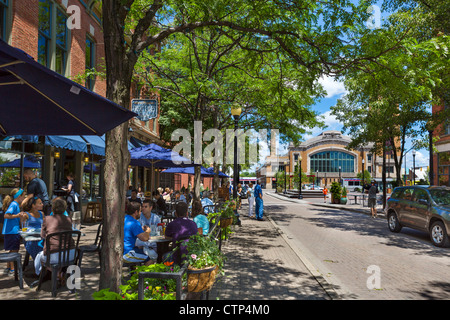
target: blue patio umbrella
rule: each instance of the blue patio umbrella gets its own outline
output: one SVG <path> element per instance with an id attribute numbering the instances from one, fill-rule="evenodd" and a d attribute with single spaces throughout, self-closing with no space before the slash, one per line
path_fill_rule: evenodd
<path id="1" fill-rule="evenodd" d="M 150 167 L 161 168 L 184 167 L 189 167 L 196 166 L 192 161 L 182 156 L 175 152 L 170 149 L 166 149 L 156 144 L 150 144 L 142 147 L 136 148 L 130 150 L 130 156 L 131 158 L 130 165 L 135 166 Z"/>
<path id="2" fill-rule="evenodd" d="M 163 171 L 163 173 L 174 173 L 187 174 L 194 175 L 195 173 L 195 168 L 193 167 L 172 167 L 174 168 L 169 168 Z M 210 172 L 208 172 L 202 165 L 201 170 L 201 175 L 204 176 L 212 176 Z"/>
<path id="3" fill-rule="evenodd" d="M 0 135 L 101 135 L 137 115 L 51 70 L 41 65 L 23 51 L 10 46 L 0 39 Z"/>
<path id="4" fill-rule="evenodd" d="M 131 156 L 130 165 L 133 166 L 150 167 L 152 172 L 151 179 L 151 191 L 153 191 L 154 181 L 154 168 L 161 168 L 184 167 L 190 167 L 197 166 L 188 159 L 169 149 L 166 149 L 158 145 L 154 144 L 150 144 L 148 145 L 130 150 L 130 158 Z"/>
<path id="5" fill-rule="evenodd" d="M 26 168 L 32 168 L 34 169 L 41 168 L 41 164 L 39 160 L 33 156 L 25 156 L 24 159 L 24 163 L 23 167 Z M 21 160 L 20 158 L 14 160 L 10 162 L 1 164 L 0 167 L 7 168 L 21 168 Z"/>
<path id="6" fill-rule="evenodd" d="M 211 167 L 204 169 L 209 173 L 214 176 L 215 175 L 214 168 L 215 167 Z M 219 177 L 222 178 L 229 178 L 229 176 L 224 173 L 220 171 L 219 172 Z"/>
<path id="7" fill-rule="evenodd" d="M 95 174 L 99 174 L 100 172 L 100 168 L 94 164 L 90 163 L 86 165 L 84 165 L 83 170 L 86 173 L 90 173 L 91 171 L 91 167 L 92 167 L 94 175 Z"/>

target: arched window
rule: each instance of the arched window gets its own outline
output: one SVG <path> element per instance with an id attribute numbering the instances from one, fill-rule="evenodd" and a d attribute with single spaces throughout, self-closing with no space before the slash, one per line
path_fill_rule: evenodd
<path id="1" fill-rule="evenodd" d="M 336 151 L 326 151 L 324 152 L 316 153 L 310 157 L 310 171 L 313 172 L 319 171 L 320 172 L 339 172 L 339 167 L 341 167 L 341 172 L 354 172 L 354 163 L 355 157 L 352 155 L 344 152 Z"/>

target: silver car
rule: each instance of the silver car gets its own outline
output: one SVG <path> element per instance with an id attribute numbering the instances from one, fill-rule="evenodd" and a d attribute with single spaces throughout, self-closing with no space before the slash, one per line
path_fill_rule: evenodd
<path id="1" fill-rule="evenodd" d="M 440 247 L 448 247 L 450 243 L 448 235 L 450 231 L 450 188 L 439 186 L 408 186 L 404 187 L 399 187 L 395 188 L 387 202 L 386 211 L 389 229 L 393 232 L 400 232 L 403 227 L 408 227 L 428 232 L 431 240 L 434 245 Z"/>

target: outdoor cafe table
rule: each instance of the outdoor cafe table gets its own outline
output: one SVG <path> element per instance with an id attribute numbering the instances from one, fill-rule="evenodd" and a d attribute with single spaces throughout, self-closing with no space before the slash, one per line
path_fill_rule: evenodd
<path id="1" fill-rule="evenodd" d="M 41 235 L 40 237 L 41 232 L 41 229 L 36 229 L 30 228 L 26 231 L 19 231 L 20 236 L 26 241 L 38 241 L 42 240 Z"/>
<path id="2" fill-rule="evenodd" d="M 150 244 L 156 243 L 157 245 L 157 255 L 158 253 L 157 263 L 161 263 L 163 254 L 169 251 L 169 245 L 171 241 L 172 243 L 172 239 L 171 237 L 159 236 L 150 236 L 150 239 L 145 243 Z"/>

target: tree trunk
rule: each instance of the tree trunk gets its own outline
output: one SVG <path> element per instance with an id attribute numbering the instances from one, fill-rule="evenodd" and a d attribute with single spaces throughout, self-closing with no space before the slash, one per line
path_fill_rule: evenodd
<path id="1" fill-rule="evenodd" d="M 193 189 L 194 187 L 193 198 L 195 200 L 199 200 L 200 198 L 200 193 L 201 175 L 201 167 L 199 166 L 197 166 L 193 169 L 195 170 L 194 181 Z"/>
<path id="2" fill-rule="evenodd" d="M 124 222 L 127 176 L 127 169 L 130 159 L 127 142 L 128 138 L 128 121 L 106 133 L 106 141 L 104 175 L 104 187 L 105 195 L 103 201 L 103 230 L 100 281 L 100 289 L 108 288 L 112 291 L 119 292 L 121 283 L 124 229 Z M 123 107 L 128 109 L 130 104 L 130 97 L 131 77 L 137 57 L 128 55 L 124 44 L 123 31 L 117 20 L 120 4 L 116 1 L 104 0 L 103 5 L 103 24 L 105 44 L 105 58 L 107 74 L 107 98 Z"/>
<path id="3" fill-rule="evenodd" d="M 383 193 L 383 210 L 385 210 L 386 206 L 386 195 L 387 190 L 386 181 L 386 147 L 384 142 L 383 147 L 383 158 L 382 171 L 382 175 Z"/>
<path id="4" fill-rule="evenodd" d="M 218 202 L 219 198 L 219 164 L 214 164 L 214 171 L 215 175 L 213 179 L 214 193 L 214 202 Z"/>

